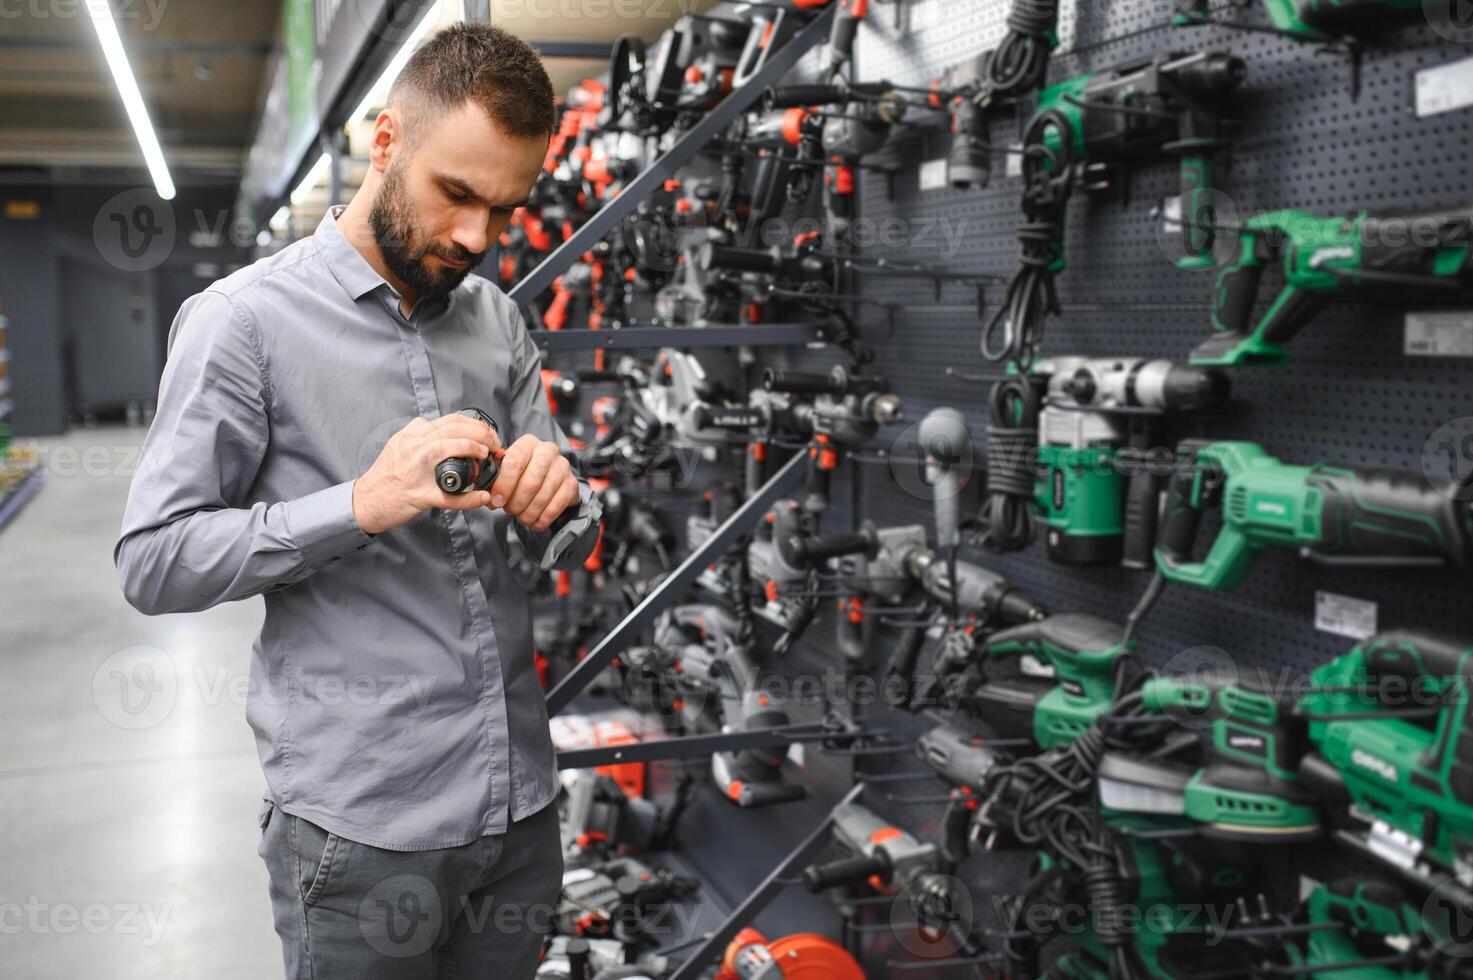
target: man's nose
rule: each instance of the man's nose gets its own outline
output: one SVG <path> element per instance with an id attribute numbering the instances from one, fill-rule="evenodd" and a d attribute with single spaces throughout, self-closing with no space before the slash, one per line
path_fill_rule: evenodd
<path id="1" fill-rule="evenodd" d="M 482 214 L 473 216 L 469 215 L 458 223 L 452 233 L 452 240 L 460 248 L 473 255 L 481 255 L 488 249 L 490 242 L 490 229 L 486 216 Z"/>

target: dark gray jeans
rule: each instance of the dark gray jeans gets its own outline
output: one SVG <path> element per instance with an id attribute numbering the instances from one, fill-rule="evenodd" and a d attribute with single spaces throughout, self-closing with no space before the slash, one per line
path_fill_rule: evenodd
<path id="1" fill-rule="evenodd" d="M 385 850 L 347 840 L 265 802 L 261 815 L 262 837 L 259 852 L 268 868 L 276 931 L 282 940 L 287 980 L 418 980 L 431 978 L 529 980 L 534 976 L 543 939 L 550 927 L 561 885 L 563 862 L 555 805 L 510 825 L 507 832 L 455 848 L 410 852 Z"/>

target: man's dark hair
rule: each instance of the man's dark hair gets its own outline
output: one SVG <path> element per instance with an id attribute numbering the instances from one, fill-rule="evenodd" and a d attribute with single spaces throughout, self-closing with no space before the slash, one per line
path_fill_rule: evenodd
<path id="1" fill-rule="evenodd" d="M 495 125 L 513 137 L 528 138 L 551 135 L 556 119 L 554 88 L 536 51 L 519 38 L 489 24 L 456 24 L 432 36 L 409 60 L 390 91 L 389 103 L 408 107 L 409 128 L 472 101 L 486 112 Z"/>

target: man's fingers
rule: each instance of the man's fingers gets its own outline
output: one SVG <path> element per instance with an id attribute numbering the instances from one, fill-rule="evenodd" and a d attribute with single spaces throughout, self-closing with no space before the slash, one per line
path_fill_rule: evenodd
<path id="1" fill-rule="evenodd" d="M 491 487 L 492 498 L 491 507 L 503 507 L 510 500 L 537 447 L 541 443 L 533 436 L 524 436 L 514 442 L 501 460 L 499 474 Z"/>
<path id="2" fill-rule="evenodd" d="M 505 506 L 506 510 L 525 524 L 523 515 L 545 482 L 552 467 L 561 457 L 556 446 L 550 443 L 539 443 Z"/>
<path id="3" fill-rule="evenodd" d="M 449 510 L 469 511 L 489 506 L 490 495 L 489 491 L 470 491 L 462 494 L 447 494 L 440 492 L 441 500 L 431 506 Z"/>
<path id="4" fill-rule="evenodd" d="M 442 438 L 426 444 L 425 457 L 432 465 L 438 466 L 441 461 L 452 458 L 471 458 L 483 461 L 489 454 L 489 447 L 483 442 L 465 438 Z"/>
<path id="5" fill-rule="evenodd" d="M 443 417 L 430 423 L 433 436 L 437 438 L 470 438 L 488 443 L 491 452 L 499 451 L 502 447 L 496 431 L 486 424 L 462 415 L 457 414 Z"/>
<path id="6" fill-rule="evenodd" d="M 553 501 L 540 515 L 534 527 L 535 531 L 546 531 L 566 510 L 579 504 L 581 499 L 578 482 L 572 477 L 571 472 L 563 482 Z"/>
<path id="7" fill-rule="evenodd" d="M 522 511 L 520 518 L 525 525 L 535 527 L 547 508 L 552 504 L 562 490 L 565 481 L 571 474 L 571 468 L 567 460 L 559 456 L 551 465 L 541 485 L 527 507 Z"/>

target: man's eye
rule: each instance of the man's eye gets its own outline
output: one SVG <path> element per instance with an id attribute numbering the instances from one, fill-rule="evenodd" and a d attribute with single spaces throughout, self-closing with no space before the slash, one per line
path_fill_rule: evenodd
<path id="1" fill-rule="evenodd" d="M 467 199 L 465 194 L 452 188 L 443 188 L 445 196 L 452 201 L 461 202 Z"/>

